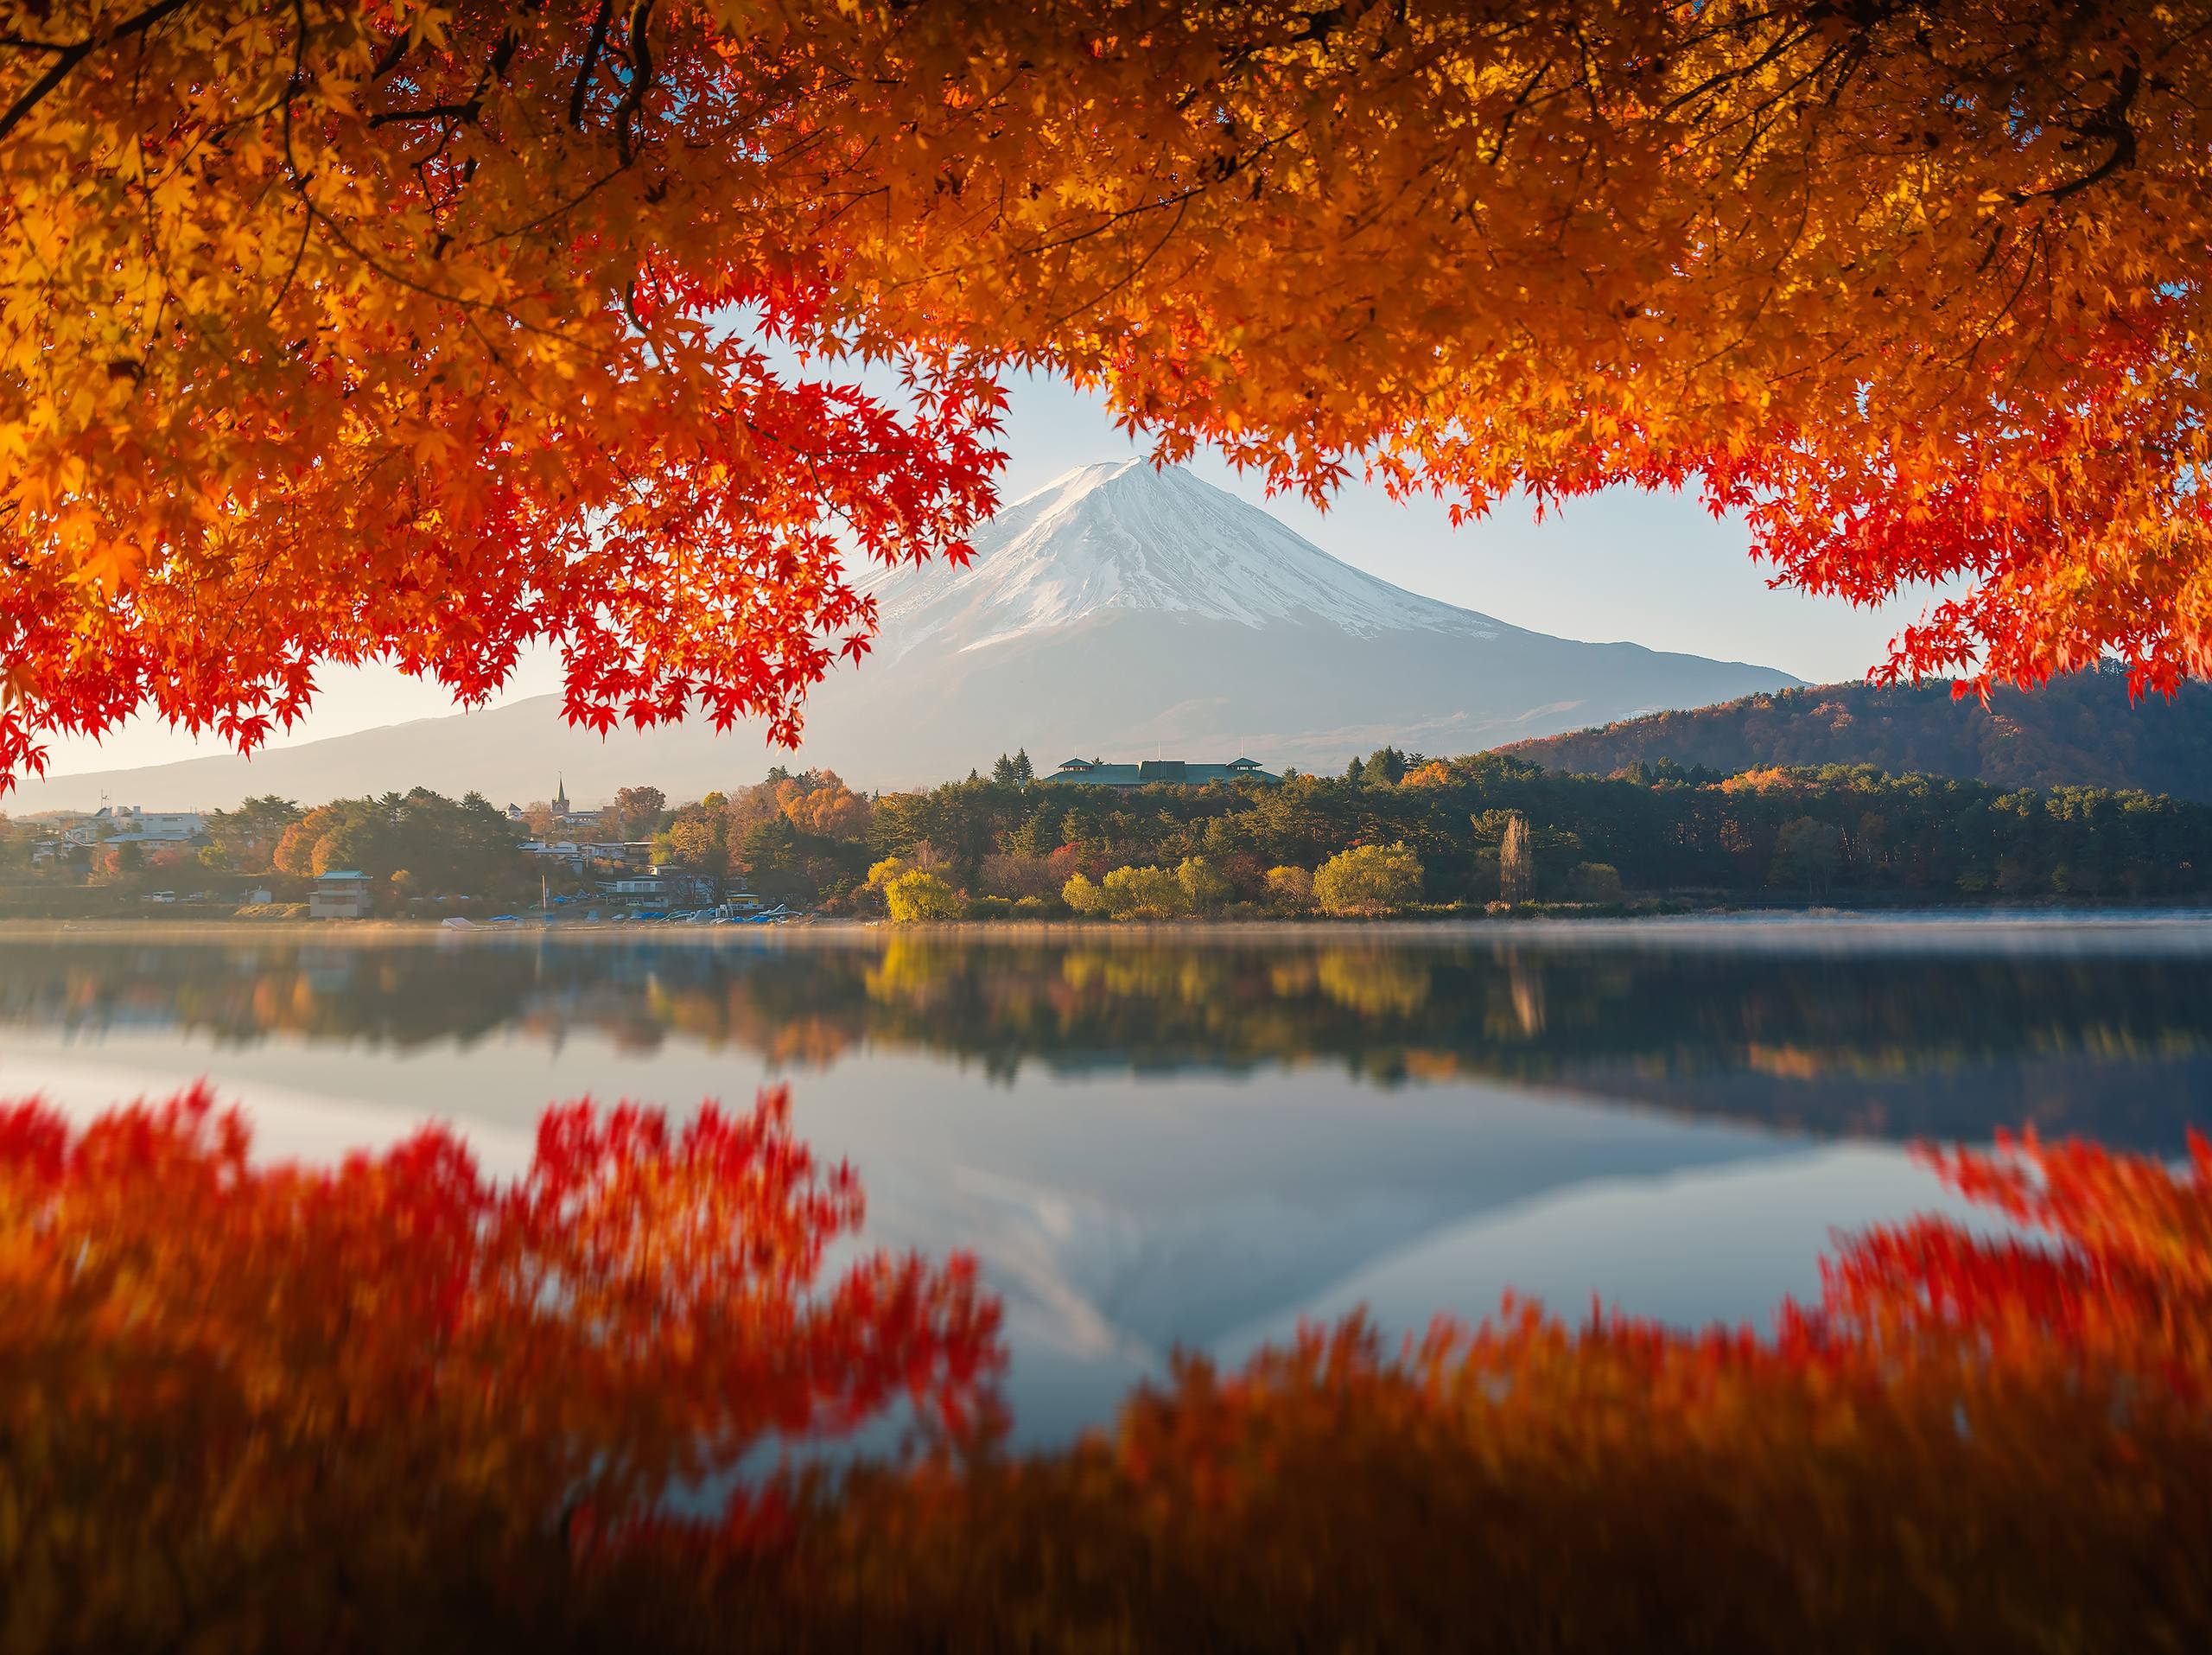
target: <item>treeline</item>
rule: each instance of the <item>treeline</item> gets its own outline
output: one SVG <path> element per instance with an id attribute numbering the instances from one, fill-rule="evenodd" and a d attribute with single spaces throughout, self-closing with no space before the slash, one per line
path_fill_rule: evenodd
<path id="1" fill-rule="evenodd" d="M 1224 908 L 1294 907 L 1305 898 L 1292 869 L 1319 873 L 1347 851 L 1370 847 L 1414 876 L 1402 905 L 1482 905 L 1503 900 L 1596 902 L 1640 894 L 1845 895 L 1936 901 L 1977 896 L 2172 897 L 2202 891 L 2212 863 L 2212 809 L 2166 797 L 2074 786 L 2044 792 L 1858 767 L 1759 770 L 1730 776 L 1661 764 L 1609 778 L 1556 774 L 1502 754 L 1434 761 L 1384 748 L 1339 778 L 1291 775 L 1276 786 L 1247 783 L 1147 787 L 1123 798 L 1097 790 L 972 780 L 874 800 L 868 834 L 874 854 L 930 871 L 974 901 L 1065 905 L 1075 878 L 1102 888 L 1116 869 L 1158 869 L 1187 888 L 1202 884 Z M 1523 888 L 1508 889 L 1516 869 L 1507 843 L 1517 824 L 1527 845 Z M 1169 901 L 1160 877 L 1130 876 L 1122 884 Z"/>
<path id="2" fill-rule="evenodd" d="M 916 919 L 1083 913 L 1113 918 L 1302 912 L 1366 913 L 1649 899 L 1946 901 L 1980 898 L 2168 899 L 2200 894 L 2212 869 L 2212 808 L 2162 795 L 2079 786 L 2036 791 L 1859 767 L 1772 767 L 1733 773 L 1637 762 L 1614 777 L 1559 774 L 1497 752 L 1444 761 L 1383 748 L 1337 776 L 1108 791 L 981 774 L 928 790 L 869 797 L 829 772 L 774 771 L 761 782 L 669 809 L 653 789 L 629 788 L 597 831 L 652 843 L 655 865 L 797 905 Z M 588 888 L 606 870 L 529 857 L 519 847 L 530 830 L 474 795 L 457 802 L 419 790 L 315 807 L 265 797 L 209 818 L 203 844 L 163 849 L 163 862 L 302 879 L 342 867 L 367 873 L 394 897 L 447 894 L 505 899 L 550 876 L 556 890 Z"/>
<path id="3" fill-rule="evenodd" d="M 1928 773 L 1976 780 L 2006 789 L 2087 786 L 2144 791 L 2212 803 L 2212 687 L 2186 683 L 2175 698 L 2131 699 L 2124 671 L 2069 674 L 2031 692 L 1998 689 L 1986 707 L 1976 698 L 1955 698 L 1948 685 L 1878 687 L 1864 684 L 1828 685 L 1762 694 L 1701 709 L 1659 712 L 1596 729 L 1516 744 L 1503 751 L 1555 772 L 1605 775 L 1664 760 L 1729 774 L 1756 767 L 1868 764 L 1894 774 Z"/>

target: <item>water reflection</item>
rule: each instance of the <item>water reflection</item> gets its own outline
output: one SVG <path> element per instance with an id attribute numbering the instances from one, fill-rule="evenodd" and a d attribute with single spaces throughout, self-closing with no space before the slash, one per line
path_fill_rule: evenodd
<path id="1" fill-rule="evenodd" d="M 990 940 L 872 935 L 722 945 L 558 938 L 437 944 L 296 940 L 150 943 L 58 940 L 0 953 L 0 1022 L 82 1037 L 175 1030 L 235 1049 L 279 1038 L 399 1055 L 518 1038 L 555 1048 L 584 1037 L 640 1057 L 673 1047 L 755 1055 L 772 1068 L 829 1069 L 861 1053 L 925 1054 L 1009 1085 L 1024 1077 L 1245 1075 L 1319 1066 L 1370 1088 L 1449 1080 L 1501 1081 L 1829 1136 L 1982 1139 L 1997 1127 L 2028 1124 L 2171 1152 L 2212 1106 L 2212 956 L 2195 947 L 1910 951 L 1891 946 L 1819 950 L 1299 935 L 1278 940 Z"/>

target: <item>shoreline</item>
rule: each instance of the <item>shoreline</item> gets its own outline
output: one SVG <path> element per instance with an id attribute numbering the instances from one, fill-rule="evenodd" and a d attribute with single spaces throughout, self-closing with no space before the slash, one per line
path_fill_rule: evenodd
<path id="1" fill-rule="evenodd" d="M 432 920 L 334 920 L 141 918 L 65 920 L 0 918 L 0 943 L 271 941 L 334 946 L 438 944 L 442 945 L 674 944 L 688 946 L 885 945 L 896 939 L 991 943 L 1294 943 L 1358 939 L 1408 944 L 1470 941 L 1747 945 L 1905 943 L 1936 946 L 2039 938 L 2158 939 L 2212 952 L 2212 907 L 1941 907 L 1885 909 L 1721 908 L 1672 913 L 1329 919 L 1315 916 L 1113 921 L 1091 920 L 963 920 L 896 924 L 885 920 L 840 917 L 765 926 L 567 923 L 448 928 Z"/>

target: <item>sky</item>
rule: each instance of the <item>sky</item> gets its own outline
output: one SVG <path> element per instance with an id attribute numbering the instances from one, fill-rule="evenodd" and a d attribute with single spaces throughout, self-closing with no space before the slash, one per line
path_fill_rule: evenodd
<path id="1" fill-rule="evenodd" d="M 1529 629 L 1580 640 L 1618 641 L 1776 667 L 1812 682 L 1857 678 L 1884 656 L 1887 641 L 1923 610 L 1924 596 L 1870 609 L 1767 588 L 1764 567 L 1751 561 L 1740 523 L 1713 520 L 1692 497 L 1621 489 L 1572 503 L 1538 523 L 1526 501 L 1507 500 L 1484 519 L 1453 529 L 1442 502 L 1393 503 L 1379 488 L 1352 482 L 1322 512 L 1294 497 L 1268 498 L 1262 483 L 1203 452 L 1191 468 L 1209 481 L 1270 512 L 1325 551 L 1395 584 Z M 1074 467 L 1149 452 L 1116 430 L 1102 402 L 1053 378 L 1031 375 L 1011 384 L 1000 497 L 1010 502 Z M 454 711 L 442 691 L 382 666 L 326 672 L 309 715 L 269 745 L 278 747 Z M 50 775 L 169 762 L 226 749 L 143 716 L 99 742 L 60 739 L 51 744 Z M 558 690 L 557 658 L 543 650 L 529 656 L 494 703 Z"/>

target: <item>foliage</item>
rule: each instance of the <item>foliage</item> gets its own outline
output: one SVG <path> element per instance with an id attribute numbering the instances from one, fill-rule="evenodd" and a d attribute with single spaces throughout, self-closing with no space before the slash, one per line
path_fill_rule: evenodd
<path id="1" fill-rule="evenodd" d="M 1312 873 L 1305 869 L 1289 866 L 1279 866 L 1268 870 L 1264 877 L 1264 888 L 1270 903 L 1295 911 L 1309 909 L 1313 904 L 1313 881 Z"/>
<path id="2" fill-rule="evenodd" d="M 1611 864 L 1600 863 L 1577 863 L 1567 877 L 1567 893 L 1571 899 L 1580 901 L 1603 902 L 1617 901 L 1623 895 L 1623 888 L 1618 869 Z"/>
<path id="3" fill-rule="evenodd" d="M 1357 846 L 1337 854 L 1314 871 L 1313 886 L 1315 901 L 1325 912 L 1338 915 L 1381 915 L 1400 911 L 1419 899 L 1423 873 L 1420 862 L 1403 843 L 1393 844 Z"/>
<path id="4" fill-rule="evenodd" d="M 418 787 L 407 794 L 336 801 L 315 808 L 284 830 L 276 846 L 271 863 L 276 871 L 304 877 L 342 869 L 362 872 L 378 882 L 405 868 L 423 891 L 477 894 L 518 889 L 531 882 L 514 824 L 480 796 L 474 793 L 457 802 Z"/>
<path id="5" fill-rule="evenodd" d="M 1498 873 L 1501 900 L 1509 904 L 1518 904 L 1533 899 L 1536 891 L 1535 867 L 1528 821 L 1523 813 L 1515 811 L 1508 812 L 1498 841 Z"/>
<path id="6" fill-rule="evenodd" d="M 865 840 L 871 824 L 872 808 L 867 798 L 854 793 L 833 771 L 809 771 L 801 776 L 785 778 L 776 784 L 776 801 L 785 818 L 800 831 L 819 837 L 849 840 Z"/>
<path id="7" fill-rule="evenodd" d="M 2111 666 L 2057 680 L 2031 693 L 1999 688 L 1986 703 L 1932 687 L 1834 684 L 1757 695 L 1715 706 L 1660 712 L 1590 730 L 1517 743 L 1499 751 L 1554 772 L 1658 780 L 1709 773 L 1716 778 L 1762 768 L 1872 767 L 1895 774 L 1922 773 L 1985 783 L 2004 791 L 2082 786 L 2143 792 L 2212 803 L 2212 686 L 2183 684 L 2171 702 L 2133 700 L 2124 672 Z"/>
<path id="8" fill-rule="evenodd" d="M 2212 1631 L 2202 1560 L 2212 1524 L 2212 1149 L 2197 1141 L 2184 1164 L 2031 1138 L 1931 1157 L 1958 1194 L 2019 1229 L 1923 1217 L 1840 1242 L 1816 1302 L 1781 1306 L 1770 1327 L 1683 1330 L 1595 1309 L 1573 1324 L 1514 1298 L 1478 1326 L 1442 1321 L 1394 1354 L 1358 1317 L 1224 1369 L 1194 1356 L 1128 1399 L 1112 1431 L 1019 1457 L 990 1446 L 997 1314 L 968 1263 L 864 1257 L 823 1284 L 826 1251 L 859 1223 L 860 1190 L 791 1139 L 780 1092 L 740 1117 L 709 1109 L 679 1133 L 652 1112 L 570 1105 L 547 1115 L 530 1172 L 499 1187 L 442 1130 L 327 1172 L 253 1165 L 244 1126 L 198 1092 L 72 1129 L 38 1104 L 0 1115 L 0 1486 L 15 1516 L 0 1539 L 7 1633 L 16 1644 L 111 1647 L 186 1640 L 247 1649 L 482 1646 L 726 1648 L 734 1634 L 785 1649 L 986 1646 L 1015 1626 L 1032 1647 L 1446 1648 L 2198 1648 Z M 733 1474 L 769 1435 L 847 1431 L 907 1397 L 953 1451 L 800 1480 L 737 1474 L 720 1518 L 679 1517 L 663 1502 L 677 1487 Z"/>
<path id="9" fill-rule="evenodd" d="M 1100 884 L 1104 911 L 1111 919 L 1165 920 L 1185 913 L 1185 889 L 1173 872 L 1157 867 L 1122 866 L 1109 872 Z"/>
<path id="10" fill-rule="evenodd" d="M 883 888 L 887 913 L 893 921 L 901 923 L 961 919 L 965 907 L 961 894 L 937 874 L 924 870 L 910 870 L 892 878 Z"/>
<path id="11" fill-rule="evenodd" d="M 1000 368 L 1052 366 L 1094 387 L 1166 458 L 1210 440 L 1276 485 L 1323 495 L 1353 464 L 1479 512 L 1520 487 L 1544 503 L 1610 484 L 1697 485 L 1798 585 L 1864 601 L 1923 579 L 1964 585 L 1897 642 L 1895 665 L 2034 682 L 2115 651 L 2144 684 L 2164 688 L 2206 659 L 2209 569 L 2201 388 L 2212 91 L 2201 4 L 2050 9 L 1977 0 L 1942 13 L 1894 6 L 1182 7 L 995 0 L 955 8 L 302 4 L 241 12 L 22 3 L 6 32 L 0 385 L 8 576 L 0 595 L 0 774 L 20 773 L 53 729 L 102 733 L 141 705 L 250 745 L 308 703 L 316 663 L 386 658 L 477 698 L 538 638 L 563 649 L 570 714 L 592 724 L 757 715 L 789 739 L 804 689 L 867 642 L 874 615 L 840 547 L 865 565 L 951 553 L 988 506 Z M 888 357 L 899 394 L 855 389 L 853 360 Z"/>
<path id="12" fill-rule="evenodd" d="M 1775 868 L 1771 878 L 1776 884 L 1802 884 L 1809 895 L 1818 895 L 1826 889 L 1840 860 L 1843 837 L 1840 829 L 1833 824 L 1805 817 L 1785 823 L 1777 835 Z"/>
<path id="13" fill-rule="evenodd" d="M 1217 912 L 1233 894 L 1230 882 L 1204 857 L 1192 856 L 1182 860 L 1174 873 L 1186 909 L 1192 913 L 1205 914 Z"/>
<path id="14" fill-rule="evenodd" d="M 1082 872 L 1078 871 L 1069 875 L 1061 890 L 1061 898 L 1065 906 L 1078 916 L 1103 916 L 1107 911 L 1106 897 L 1100 887 Z"/>
<path id="15" fill-rule="evenodd" d="M 620 788 L 613 802 L 602 815 L 602 831 L 606 837 L 619 843 L 650 839 L 659 827 L 667 803 L 664 791 L 653 786 Z"/>
<path id="16" fill-rule="evenodd" d="M 273 869 L 275 855 L 286 831 L 303 815 L 297 805 L 271 794 L 245 799 L 236 811 L 211 812 L 202 822 L 205 842 L 198 854 L 210 869 L 242 873 L 264 873 Z"/>
<path id="17" fill-rule="evenodd" d="M 1046 856 L 1010 850 L 984 856 L 978 867 L 978 882 L 990 894 L 1020 900 L 1026 897 L 1057 899 L 1073 870 L 1074 856 L 1065 846 Z"/>
<path id="18" fill-rule="evenodd" d="M 2178 1177 L 2158 1162 L 2029 1143 L 2014 1155 L 1945 1157 L 1945 1172 L 1965 1193 L 2051 1230 L 2054 1250 L 1931 1219 L 1853 1239 L 1826 1268 L 1821 1302 L 1782 1308 L 1770 1335 L 1738 1327 L 1687 1333 L 1598 1311 L 1573 1326 L 1516 1301 L 1476 1328 L 1442 1323 L 1394 1358 L 1357 1319 L 1224 1372 L 1197 1358 L 1128 1404 L 1116 1429 L 1066 1451 L 970 1472 L 872 1479 L 808 1515 L 805 1582 L 867 1582 L 830 1599 L 853 1622 L 899 1623 L 918 1641 L 963 1645 L 1007 1625 L 1050 1628 L 1046 1646 L 1077 1649 L 1116 1636 L 1135 1645 L 1618 1650 L 1628 1646 L 1857 1649 L 1936 1643 L 1949 1648 L 2192 1647 L 2212 1629 L 2212 1603 L 2196 1561 L 2212 1529 L 2208 1264 L 2212 1181 L 2203 1148 Z"/>
<path id="19" fill-rule="evenodd" d="M 516 1626 L 582 1607 L 593 1558 L 609 1547 L 651 1542 L 663 1496 L 678 1481 L 726 1478 L 768 1439 L 845 1433 L 908 1397 L 938 1427 L 963 1431 L 988 1404 L 998 1318 L 964 1257 L 940 1266 L 870 1251 L 825 1275 L 825 1254 L 858 1230 L 863 1198 L 849 1169 L 823 1167 L 790 1130 L 786 1096 L 766 1092 L 749 1112 L 706 1108 L 680 1129 L 650 1110 L 566 1105 L 545 1114 L 528 1172 L 508 1185 L 485 1179 L 464 1143 L 442 1127 L 330 1170 L 255 1164 L 245 1123 L 200 1090 L 106 1115 L 79 1133 L 41 1104 L 0 1112 L 0 1504 L 14 1515 L 0 1537 L 0 1620 L 16 1647 L 419 1647 L 473 1642 L 462 1627 Z M 761 1512 L 741 1488 L 729 1505 L 733 1530 Z"/>

